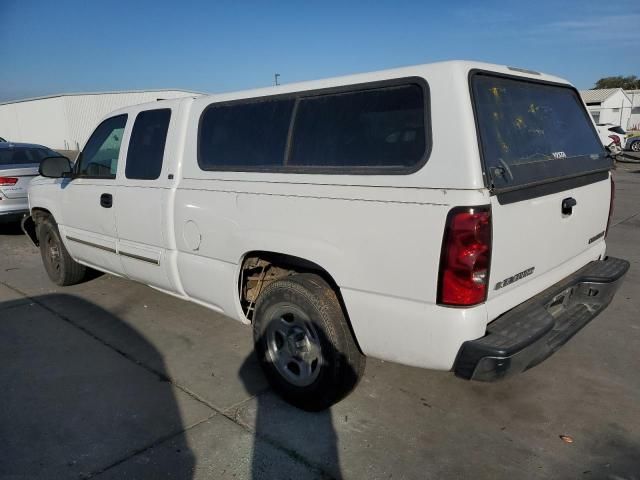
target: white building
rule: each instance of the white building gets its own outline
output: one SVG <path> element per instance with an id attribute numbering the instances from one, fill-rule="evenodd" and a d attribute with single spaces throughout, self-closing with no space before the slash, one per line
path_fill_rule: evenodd
<path id="1" fill-rule="evenodd" d="M 174 89 L 172 90 L 159 90 L 64 94 L 0 103 L 0 136 L 10 141 L 42 144 L 56 150 L 79 150 L 97 125 L 101 118 L 110 112 L 119 108 L 146 102 L 188 96 L 200 95 L 195 92 Z"/>
<path id="2" fill-rule="evenodd" d="M 584 90 L 580 92 L 581 96 L 594 120 L 598 124 L 611 123 L 615 125 L 619 125 L 626 129 L 634 125 L 630 123 L 632 111 L 632 101 L 624 90 L 620 88 L 613 88 L 611 89 L 606 89 Z"/>
<path id="3" fill-rule="evenodd" d="M 640 131 L 640 89 L 636 90 L 626 90 L 625 92 L 630 99 L 631 99 L 632 105 L 630 118 L 627 125 L 628 129 L 631 129 Z"/>

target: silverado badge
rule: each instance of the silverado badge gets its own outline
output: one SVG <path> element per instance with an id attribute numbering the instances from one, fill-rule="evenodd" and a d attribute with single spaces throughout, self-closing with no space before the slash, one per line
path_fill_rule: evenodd
<path id="1" fill-rule="evenodd" d="M 527 269 L 503 280 L 498 282 L 495 287 L 495 290 L 505 287 L 517 281 L 530 275 L 535 271 L 535 267 L 531 267 Z"/>

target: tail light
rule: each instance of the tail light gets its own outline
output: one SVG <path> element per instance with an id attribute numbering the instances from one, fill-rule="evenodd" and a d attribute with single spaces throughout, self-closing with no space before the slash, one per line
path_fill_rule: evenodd
<path id="1" fill-rule="evenodd" d="M 18 181 L 18 178 L 12 177 L 0 177 L 0 186 L 11 186 L 15 185 Z"/>
<path id="2" fill-rule="evenodd" d="M 619 137 L 620 136 L 614 135 L 609 135 L 609 137 L 612 141 L 612 142 L 618 146 L 622 145 L 621 144 L 621 141 Z"/>
<path id="3" fill-rule="evenodd" d="M 491 214 L 489 206 L 455 208 L 449 212 L 443 240 L 440 263 L 438 294 L 437 300 L 439 304 L 451 306 L 471 306 L 484 302 L 487 296 L 491 250 Z"/>
<path id="4" fill-rule="evenodd" d="M 608 219 L 606 228 L 605 232 L 605 236 L 609 235 L 608 234 L 614 209 L 615 195 L 615 183 L 612 175 L 610 178 L 611 185 L 610 194 L 610 203 Z"/>

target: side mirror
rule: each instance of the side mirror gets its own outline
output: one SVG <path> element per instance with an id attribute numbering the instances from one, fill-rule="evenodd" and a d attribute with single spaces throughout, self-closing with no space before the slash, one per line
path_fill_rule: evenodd
<path id="1" fill-rule="evenodd" d="M 54 157 L 47 157 L 42 160 L 39 167 L 39 174 L 44 177 L 51 178 L 68 178 L 72 176 L 73 168 L 71 162 L 67 157 L 61 156 L 56 156 Z"/>

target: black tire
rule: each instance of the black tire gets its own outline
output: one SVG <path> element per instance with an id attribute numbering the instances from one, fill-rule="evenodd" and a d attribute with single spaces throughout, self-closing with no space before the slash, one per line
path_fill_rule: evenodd
<path id="1" fill-rule="evenodd" d="M 261 365 L 271 385 L 279 395 L 294 406 L 309 411 L 319 411 L 327 408 L 344 398 L 355 388 L 363 374 L 366 362 L 364 356 L 359 350 L 335 292 L 322 278 L 314 274 L 305 273 L 293 275 L 269 284 L 260 295 L 256 304 L 253 328 L 255 347 Z M 301 318 L 308 336 L 300 343 L 313 344 L 312 348 L 303 348 L 305 354 L 320 345 L 320 356 L 314 370 L 312 361 L 309 368 L 312 373 L 305 378 L 311 383 L 301 385 L 291 370 L 296 364 L 295 355 L 290 356 L 293 361 L 286 366 L 274 360 L 280 353 L 288 349 L 284 344 L 291 345 L 291 333 L 286 339 L 278 350 L 278 331 L 272 334 L 278 325 L 296 325 L 296 316 Z M 287 312 L 292 312 L 289 324 L 286 319 Z M 299 344 L 294 340 L 296 349 Z M 288 351 L 284 356 L 291 355 Z"/>
<path id="2" fill-rule="evenodd" d="M 67 286 L 79 283 L 84 279 L 87 270 L 85 266 L 80 264 L 73 260 L 61 240 L 59 231 L 55 222 L 51 217 L 47 217 L 38 224 L 37 231 L 41 255 L 45 269 L 50 279 L 59 286 Z"/>
<path id="3" fill-rule="evenodd" d="M 640 141 L 636 141 L 631 144 L 630 149 L 631 150 L 634 152 L 640 152 Z"/>

